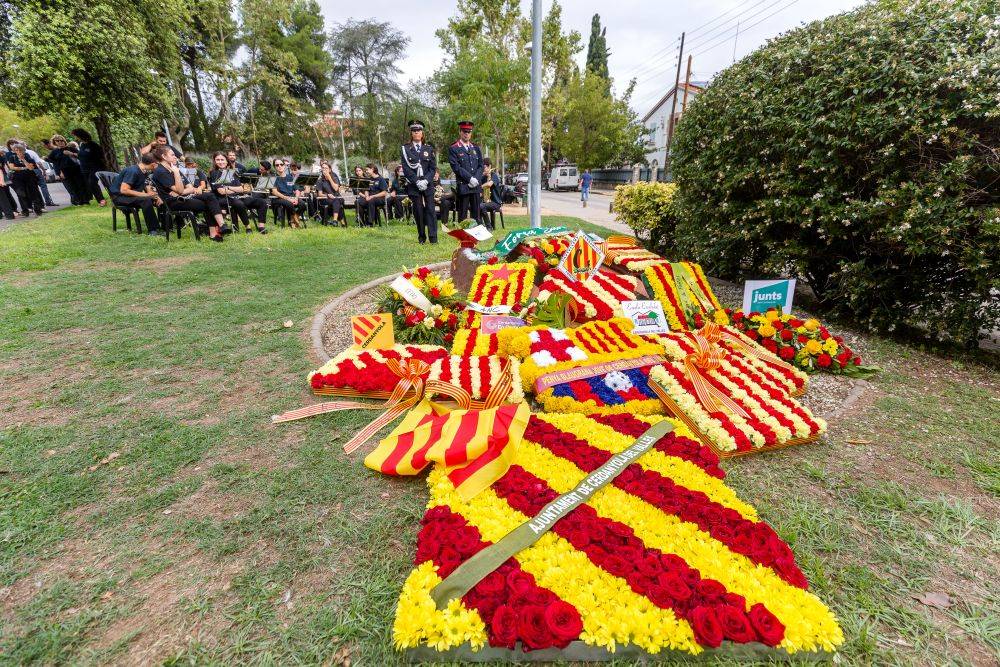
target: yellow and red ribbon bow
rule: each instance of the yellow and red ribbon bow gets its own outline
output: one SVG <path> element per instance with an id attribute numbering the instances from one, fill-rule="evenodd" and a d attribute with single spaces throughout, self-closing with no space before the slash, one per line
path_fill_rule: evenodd
<path id="1" fill-rule="evenodd" d="M 721 326 L 713 322 L 708 322 L 697 333 L 714 344 L 724 341 L 730 345 L 733 350 L 743 354 L 760 360 L 769 362 L 781 368 L 792 369 L 792 365 L 788 363 L 762 346 L 732 330 Z"/>
<path id="2" fill-rule="evenodd" d="M 386 361 L 386 366 L 400 378 L 387 401 L 383 404 L 364 403 L 356 401 L 335 401 L 316 404 L 272 416 L 272 423 L 282 423 L 331 412 L 353 409 L 382 409 L 383 413 L 358 432 L 343 446 L 345 453 L 351 453 L 363 445 L 382 428 L 394 420 L 421 400 L 424 392 L 424 376 L 430 371 L 430 365 L 426 362 L 413 358 L 409 358 L 404 361 L 390 359 Z"/>
<path id="3" fill-rule="evenodd" d="M 704 407 L 711 412 L 727 411 L 745 418 L 750 417 L 749 413 L 726 393 L 710 383 L 705 374 L 716 370 L 721 364 L 726 352 L 707 338 L 699 334 L 694 334 L 692 338 L 696 351 L 686 356 L 683 361 L 688 378 L 693 386 L 695 396 Z"/>

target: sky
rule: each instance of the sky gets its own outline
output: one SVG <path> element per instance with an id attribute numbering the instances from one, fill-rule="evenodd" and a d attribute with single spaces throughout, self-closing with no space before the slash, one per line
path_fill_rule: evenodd
<path id="1" fill-rule="evenodd" d="M 860 0 L 706 0 L 699 2 L 665 2 L 661 0 L 562 0 L 564 30 L 579 30 L 585 48 L 593 14 L 598 13 L 607 31 L 607 42 L 610 50 L 609 69 L 617 92 L 622 91 L 633 76 L 638 80 L 631 104 L 641 117 L 670 89 L 676 77 L 676 58 L 681 32 L 687 32 L 682 81 L 685 75 L 687 55 L 693 55 L 692 81 L 707 80 L 734 61 L 741 58 L 773 37 L 804 23 L 852 9 L 864 3 Z M 399 64 L 403 82 L 428 77 L 439 67 L 443 56 L 434 33 L 456 12 L 456 0 L 424 0 L 418 3 L 383 0 L 369 5 L 341 0 L 319 0 L 329 29 L 342 20 L 371 18 L 390 22 L 411 39 L 405 60 Z M 522 0 L 522 11 L 530 17 L 531 1 Z M 553 0 L 543 0 L 543 10 L 547 12 Z M 577 58 L 582 67 L 586 56 L 585 49 Z"/>

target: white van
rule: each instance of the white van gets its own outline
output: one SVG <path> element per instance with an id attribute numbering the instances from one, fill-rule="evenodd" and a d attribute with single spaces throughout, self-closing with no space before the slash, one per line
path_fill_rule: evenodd
<path id="1" fill-rule="evenodd" d="M 547 189 L 557 191 L 566 189 L 576 191 L 579 189 L 578 184 L 579 176 L 577 167 L 574 165 L 561 165 L 552 169 L 546 183 Z"/>

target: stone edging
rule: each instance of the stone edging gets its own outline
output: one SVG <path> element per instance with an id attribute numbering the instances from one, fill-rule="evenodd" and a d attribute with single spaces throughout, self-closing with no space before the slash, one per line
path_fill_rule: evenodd
<path id="1" fill-rule="evenodd" d="M 314 317 L 310 335 L 314 353 L 322 364 L 330 360 L 330 355 L 325 351 L 322 338 L 325 323 L 328 316 L 338 310 L 342 304 L 360 294 L 381 284 L 391 282 L 400 274 L 396 273 L 378 278 L 353 288 L 341 294 L 322 307 Z M 450 267 L 450 259 L 439 263 L 423 265 L 432 270 L 438 270 Z"/>

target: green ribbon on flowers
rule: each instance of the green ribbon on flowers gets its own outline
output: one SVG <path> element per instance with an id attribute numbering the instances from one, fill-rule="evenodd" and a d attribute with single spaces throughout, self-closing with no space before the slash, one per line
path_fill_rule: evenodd
<path id="1" fill-rule="evenodd" d="M 444 609 L 451 600 L 462 596 L 506 561 L 532 545 L 546 533 L 561 519 L 614 479 L 630 464 L 649 450 L 658 441 L 673 430 L 674 425 L 665 419 L 653 425 L 625 450 L 612 456 L 607 462 L 583 478 L 573 490 L 560 496 L 549 503 L 534 517 L 525 522 L 491 545 L 478 552 L 458 567 L 446 578 L 432 589 L 431 596 L 440 611 Z"/>
<path id="2" fill-rule="evenodd" d="M 569 229 L 564 226 L 529 228 L 512 231 L 495 245 L 493 249 L 481 252 L 473 250 L 469 254 L 474 261 L 480 262 L 485 261 L 492 257 L 505 257 L 526 239 L 544 236 L 557 235 L 569 233 Z"/>

